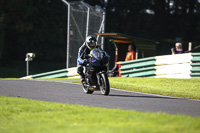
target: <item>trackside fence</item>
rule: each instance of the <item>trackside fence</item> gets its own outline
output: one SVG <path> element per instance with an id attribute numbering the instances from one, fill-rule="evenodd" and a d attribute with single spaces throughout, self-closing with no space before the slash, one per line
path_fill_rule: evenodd
<path id="1" fill-rule="evenodd" d="M 121 70 L 122 77 L 145 77 L 164 78 L 200 78 L 200 53 L 187 53 L 185 54 L 169 55 L 152 57 L 135 60 L 131 61 L 127 61 L 120 63 L 123 66 L 119 69 Z"/>

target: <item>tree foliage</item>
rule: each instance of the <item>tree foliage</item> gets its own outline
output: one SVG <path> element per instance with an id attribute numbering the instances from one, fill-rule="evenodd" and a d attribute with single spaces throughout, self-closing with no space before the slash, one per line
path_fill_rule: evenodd
<path id="1" fill-rule="evenodd" d="M 0 3 L 0 21 L 1 27 L 0 25 L 1 32 L 4 32 L 5 36 L 4 43 L 1 43 L 2 49 L 3 49 L 2 60 L 5 59 L 7 60 L 12 58 L 19 59 L 24 59 L 26 52 L 34 52 L 40 61 L 41 59 L 46 60 L 63 60 L 65 57 L 65 51 L 62 49 L 66 47 L 65 43 L 66 29 L 66 9 L 61 1 L 39 0 L 32 0 L 28 1 L 20 0 L 1 0 Z"/>
<path id="2" fill-rule="evenodd" d="M 52 1 L 54 0 L 31 0 L 27 1 L 23 0 L 0 0 L 0 62 L 2 62 L 12 58 L 21 59 L 23 58 L 27 52 L 35 52 L 38 60 L 55 60 L 64 62 L 66 49 L 66 29 L 67 11 L 61 0 Z M 173 40 L 177 37 L 181 37 L 185 41 L 200 42 L 199 34 L 200 32 L 200 5 L 198 0 L 84 0 L 92 5 L 100 5 L 106 9 L 107 16 L 106 17 L 106 32 L 118 32 L 155 40 Z"/>
<path id="3" fill-rule="evenodd" d="M 106 29 L 107 31 L 122 32 L 128 34 L 150 38 L 159 40 L 166 39 L 175 39 L 176 37 L 180 37 L 186 41 L 199 41 L 199 29 L 200 27 L 199 22 L 200 14 L 199 9 L 200 5 L 198 0 L 133 0 L 107 0 L 107 5 L 105 2 L 106 0 L 99 0 L 99 2 L 102 6 L 106 8 L 107 14 L 107 24 Z M 84 0 L 90 3 L 95 4 L 94 0 Z"/>

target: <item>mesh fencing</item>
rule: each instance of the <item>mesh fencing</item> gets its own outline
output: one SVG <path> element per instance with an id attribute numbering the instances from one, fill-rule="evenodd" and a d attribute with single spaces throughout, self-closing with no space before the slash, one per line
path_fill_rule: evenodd
<path id="1" fill-rule="evenodd" d="M 86 37 L 87 19 L 88 8 L 82 3 L 80 1 L 76 2 L 78 1 L 74 2 L 70 2 L 70 29 L 69 51 L 68 56 L 69 54 L 69 65 L 68 63 L 69 68 L 72 67 L 76 67 L 77 65 L 77 57 L 79 48 L 84 42 Z M 98 7 L 94 7 L 89 5 L 90 9 L 89 14 L 89 20 L 88 35 L 94 35 L 94 33 L 98 33 L 99 30 L 103 19 L 103 13 Z M 98 44 L 100 44 L 100 37 L 98 40 Z"/>
<path id="2" fill-rule="evenodd" d="M 98 33 L 98 32 L 100 29 L 101 23 L 102 25 L 103 16 L 103 12 L 101 12 L 101 10 L 99 8 L 90 6 L 90 13 L 89 26 L 89 30 L 88 34 L 91 35 L 91 34 L 93 35 L 94 33 Z M 97 41 L 97 42 L 100 46 L 101 41 L 100 37 Z"/>

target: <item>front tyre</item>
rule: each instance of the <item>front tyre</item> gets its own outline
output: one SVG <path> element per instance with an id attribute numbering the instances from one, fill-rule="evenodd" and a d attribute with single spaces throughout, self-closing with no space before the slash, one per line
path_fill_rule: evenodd
<path id="1" fill-rule="evenodd" d="M 82 84 L 82 86 L 84 93 L 88 94 L 92 94 L 94 91 L 93 90 L 89 90 L 86 83 L 85 82 L 81 82 Z"/>
<path id="2" fill-rule="evenodd" d="M 110 87 L 109 82 L 107 75 L 108 74 L 102 73 L 101 75 L 101 79 L 100 92 L 104 95 L 109 95 L 110 91 Z"/>

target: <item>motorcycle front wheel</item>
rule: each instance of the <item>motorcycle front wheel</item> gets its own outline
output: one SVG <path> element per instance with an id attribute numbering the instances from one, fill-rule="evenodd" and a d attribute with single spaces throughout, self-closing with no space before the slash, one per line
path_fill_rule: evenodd
<path id="1" fill-rule="evenodd" d="M 101 79 L 100 92 L 104 95 L 109 95 L 110 91 L 110 87 L 108 78 L 107 74 L 103 73 L 101 75 Z"/>
<path id="2" fill-rule="evenodd" d="M 82 84 L 82 86 L 84 93 L 88 94 L 92 94 L 94 91 L 93 90 L 89 90 L 86 83 L 85 82 L 81 82 Z"/>

